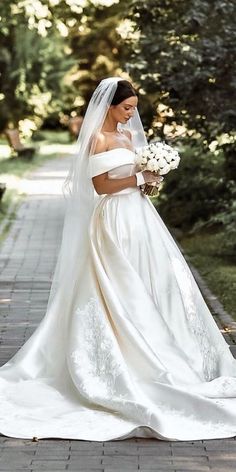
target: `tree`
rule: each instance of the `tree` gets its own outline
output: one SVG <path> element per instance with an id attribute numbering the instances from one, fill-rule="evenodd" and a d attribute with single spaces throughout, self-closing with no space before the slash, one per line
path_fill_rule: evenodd
<path id="1" fill-rule="evenodd" d="M 120 59 L 122 45 L 116 27 L 122 17 L 123 11 L 126 6 L 125 0 L 84 0 L 80 2 L 76 0 L 36 0 L 32 2 L 25 0 L 20 2 L 7 0 L 0 7 L 0 13 L 2 20 L 2 29 L 0 35 L 0 43 L 1 49 L 0 64 L 1 72 L 0 83 L 3 114 L 0 129 L 4 129 L 7 124 L 12 123 L 16 126 L 19 121 L 25 118 L 30 118 L 39 124 L 46 119 L 47 123 L 57 115 L 70 115 L 83 113 L 86 104 L 99 80 L 109 75 L 121 74 Z"/>
<path id="2" fill-rule="evenodd" d="M 123 18 L 124 13 L 127 9 L 127 1 L 123 0 L 115 1 L 111 0 L 91 1 L 84 2 L 83 13 L 79 29 L 76 24 L 69 29 L 69 36 L 70 46 L 73 55 L 76 59 L 76 66 L 74 69 L 74 84 L 79 93 L 76 101 L 78 113 L 84 113 L 85 109 L 93 91 L 100 80 L 108 76 L 119 75 L 123 74 L 123 63 L 121 60 L 124 45 L 117 30 L 118 25 Z"/>
<path id="3" fill-rule="evenodd" d="M 235 130 L 236 114 L 231 104 L 236 100 L 236 83 L 235 79 L 236 65 L 236 50 L 235 46 L 236 34 L 234 22 L 235 5 L 233 1 L 224 2 L 216 0 L 210 3 L 206 0 L 147 0 L 146 2 L 134 1 L 131 16 L 135 21 L 140 36 L 134 41 L 127 41 L 131 48 L 132 52 L 130 67 L 131 74 L 139 83 L 144 92 L 152 98 L 154 113 L 158 104 L 162 104 L 173 113 L 166 113 L 166 117 L 162 117 L 164 127 L 166 123 L 185 125 L 188 131 L 195 130 L 200 133 L 209 145 L 212 140 L 222 132 L 230 133 Z"/>
<path id="4" fill-rule="evenodd" d="M 52 19 L 52 13 L 47 5 L 37 1 L 31 5 L 28 1 L 14 2 L 8 0 L 0 5 L 0 13 L 2 24 L 0 35 L 1 54 L 0 59 L 0 93 L 2 113 L 0 124 L 0 131 L 10 124 L 17 126 L 20 120 L 27 118 L 40 124 L 49 113 L 59 112 L 63 102 L 63 96 L 66 92 L 67 88 L 64 77 L 75 61 L 71 56 L 61 28 L 57 28 L 57 19 Z"/>
<path id="5" fill-rule="evenodd" d="M 201 205 L 208 210 L 201 213 L 201 219 L 217 221 L 217 215 L 221 215 L 221 221 L 226 221 L 226 213 L 232 221 L 235 182 L 236 178 L 236 154 L 235 147 L 236 135 L 235 131 L 236 115 L 233 105 L 236 101 L 236 32 L 234 19 L 235 13 L 235 2 L 216 0 L 212 2 L 205 0 L 140 0 L 133 1 L 130 19 L 134 23 L 133 29 L 136 34 L 125 39 L 130 55 L 129 67 L 132 78 L 138 83 L 145 111 L 144 120 L 150 135 L 154 134 L 166 139 L 175 139 L 190 144 L 198 149 L 198 155 L 210 150 L 212 166 L 208 165 L 209 154 L 203 159 L 199 159 L 199 164 L 193 161 L 199 157 L 193 149 L 188 166 L 182 167 L 188 186 L 185 193 L 185 201 L 191 201 L 192 184 L 196 185 L 196 165 L 199 173 L 198 187 L 201 194 L 202 176 L 214 185 L 207 193 L 207 184 L 202 194 Z M 176 220 L 181 203 L 182 187 L 178 178 L 173 189 L 173 178 L 170 177 L 165 188 L 168 193 L 168 203 L 163 192 L 162 209 L 168 219 L 168 205 L 171 207 Z M 200 217 L 193 202 L 188 223 L 193 225 Z M 210 197 L 215 191 L 218 199 Z M 182 205 L 182 215 L 185 210 Z"/>

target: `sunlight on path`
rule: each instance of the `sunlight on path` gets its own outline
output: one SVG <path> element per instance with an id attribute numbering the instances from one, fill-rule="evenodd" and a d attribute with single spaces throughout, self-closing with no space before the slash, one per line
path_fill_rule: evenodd
<path id="1" fill-rule="evenodd" d="M 33 170 L 26 172 L 25 176 L 21 177 L 14 174 L 1 172 L 1 182 L 6 183 L 8 190 L 16 190 L 19 195 L 23 194 L 32 195 L 58 195 L 62 193 L 62 184 L 67 175 L 73 156 L 76 152 L 76 143 L 74 144 L 41 144 L 40 148 L 37 152 L 38 155 L 45 156 L 45 163 L 42 163 Z M 10 157 L 9 152 L 9 146 L 0 145 L 0 154 L 3 160 Z M 56 164 L 49 165 L 50 159 L 46 159 L 48 156 L 58 154 L 56 158 Z"/>

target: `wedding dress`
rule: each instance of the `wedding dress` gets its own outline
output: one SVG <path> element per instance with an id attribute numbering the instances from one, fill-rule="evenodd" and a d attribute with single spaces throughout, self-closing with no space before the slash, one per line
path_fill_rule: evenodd
<path id="1" fill-rule="evenodd" d="M 69 322 L 59 330 L 55 319 L 49 317 L 42 320 L 38 328 L 12 359 L 0 368 L 0 432 L 5 435 L 18 438 L 49 437 L 102 441 L 132 437 L 154 437 L 163 440 L 194 440 L 232 437 L 236 435 L 236 361 L 233 357 L 205 302 L 185 260 L 156 210 L 147 196 L 143 195 L 139 187 L 132 187 L 112 194 L 98 195 L 89 226 L 89 249 L 86 263 L 78 281 L 78 289 L 71 303 Z M 123 148 L 118 148 L 89 157 L 89 170 L 91 177 L 107 171 L 110 178 L 120 178 L 132 175 L 137 171 L 133 151 Z M 62 313 L 64 300 L 61 296 L 59 303 Z M 71 297 L 68 292 L 64 297 Z"/>

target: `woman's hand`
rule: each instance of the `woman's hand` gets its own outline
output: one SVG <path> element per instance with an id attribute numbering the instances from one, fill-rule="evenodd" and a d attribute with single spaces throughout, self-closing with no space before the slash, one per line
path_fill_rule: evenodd
<path id="1" fill-rule="evenodd" d="M 149 171 L 146 170 L 142 172 L 145 182 L 146 183 L 156 183 L 158 186 L 163 180 L 165 178 L 157 173 L 156 173 Z"/>

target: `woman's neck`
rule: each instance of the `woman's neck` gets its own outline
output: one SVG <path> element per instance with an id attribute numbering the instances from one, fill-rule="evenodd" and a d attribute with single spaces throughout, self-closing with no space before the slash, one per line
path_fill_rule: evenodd
<path id="1" fill-rule="evenodd" d="M 104 122 L 102 129 L 102 131 L 107 132 L 113 132 L 113 133 L 117 132 L 117 126 L 118 122 L 113 118 L 108 116 Z"/>

